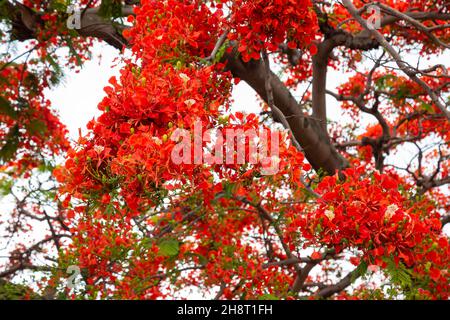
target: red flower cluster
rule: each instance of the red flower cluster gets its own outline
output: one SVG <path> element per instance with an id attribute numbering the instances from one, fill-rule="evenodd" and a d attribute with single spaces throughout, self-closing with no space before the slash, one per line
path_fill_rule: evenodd
<path id="1" fill-rule="evenodd" d="M 320 244 L 333 249 L 338 253 L 347 248 L 360 249 L 363 253 L 363 258 L 370 264 L 375 264 L 385 268 L 387 265 L 386 258 L 392 259 L 396 264 L 401 263 L 413 269 L 416 277 L 432 279 L 426 282 L 423 289 L 439 298 L 447 298 L 450 288 L 447 280 L 450 264 L 449 254 L 450 248 L 448 241 L 441 233 L 441 226 L 439 213 L 435 211 L 433 203 L 426 199 L 415 201 L 409 200 L 407 188 L 395 174 L 380 174 L 375 172 L 372 177 L 366 177 L 366 170 L 364 166 L 345 170 L 346 179 L 340 183 L 337 176 L 324 178 L 316 190 L 321 196 L 318 207 L 310 212 L 303 218 L 299 218 L 298 222 L 305 237 L 313 244 Z M 434 267 L 430 268 L 428 261 L 432 261 Z"/>
<path id="2" fill-rule="evenodd" d="M 392 41 L 400 45 L 406 45 L 419 44 L 421 53 L 435 53 L 442 52 L 443 46 L 439 46 L 427 35 L 423 32 L 407 24 L 398 24 L 389 24 L 380 29 L 381 33 L 389 34 L 393 32 L 397 33 L 396 40 Z M 384 0 L 379 2 L 401 12 L 406 12 L 413 8 L 418 12 L 425 12 L 434 11 L 440 7 L 448 7 L 448 0 L 439 0 L 435 1 L 429 0 Z M 362 30 L 360 25 L 355 20 L 351 19 L 351 16 L 344 6 L 340 4 L 337 4 L 332 7 L 328 16 L 331 24 L 336 27 L 340 23 L 346 21 L 342 25 L 343 28 L 351 32 L 357 32 Z M 450 33 L 448 28 L 436 29 L 434 34 L 446 44 L 450 38 Z M 439 25 L 443 25 L 447 22 L 436 20 L 430 21 L 425 21 L 425 26 L 429 27 Z M 362 8 L 368 1 L 356 0 L 352 3 L 358 8 Z M 361 13 L 363 18 L 368 19 L 373 12 L 367 11 Z M 387 15 L 385 13 L 381 13 L 382 17 Z"/>
<path id="3" fill-rule="evenodd" d="M 65 137 L 67 130 L 50 108 L 50 102 L 44 98 L 42 84 L 35 74 L 27 70 L 25 65 L 17 65 L 13 64 L 0 71 L 0 77 L 6 80 L 0 83 L 2 109 L 0 113 L 0 139 L 2 143 L 1 159 L 4 164 L 3 170 L 10 166 L 15 166 L 18 174 L 35 167 L 39 164 L 43 155 L 52 156 L 68 149 L 69 144 Z"/>
<path id="4" fill-rule="evenodd" d="M 371 90 L 367 90 L 367 86 L 373 85 L 377 91 L 379 100 L 383 97 L 388 97 L 389 99 L 378 104 L 377 109 L 382 113 L 390 112 L 392 120 L 388 124 L 391 130 L 390 134 L 395 134 L 399 136 L 419 136 L 424 137 L 436 134 L 448 141 L 450 126 L 448 122 L 445 118 L 434 116 L 442 113 L 433 103 L 422 87 L 407 77 L 398 75 L 394 72 L 385 73 L 375 72 L 372 76 L 370 84 L 367 78 L 368 74 L 359 73 L 351 77 L 349 81 L 340 86 L 337 93 L 343 97 L 343 101 L 341 105 L 355 119 L 359 118 L 360 109 L 351 99 L 357 99 L 361 96 L 361 101 L 366 108 L 371 108 L 372 106 L 370 102 L 375 100 Z M 444 93 L 449 91 L 449 85 L 450 80 L 446 76 L 442 77 L 443 71 L 439 69 L 433 75 L 421 77 L 428 86 L 434 90 L 440 89 Z M 382 129 L 380 125 L 366 127 L 366 132 L 359 137 L 379 138 L 382 134 Z M 363 146 L 363 153 L 365 160 L 370 159 L 370 146 Z M 413 113 L 424 115 L 422 118 L 416 117 L 406 117 L 404 116 Z"/>
<path id="5" fill-rule="evenodd" d="M 201 122 L 204 130 L 211 128 L 258 131 L 260 125 L 258 116 L 238 113 L 226 117 L 224 113 L 228 110 L 231 79 L 220 64 L 206 65 L 201 62 L 213 49 L 216 41 L 211 32 L 218 23 L 217 12 L 212 14 L 202 1 L 153 1 L 147 0 L 136 11 L 135 26 L 125 34 L 132 41 L 135 60 L 127 61 L 119 80 L 112 78 L 109 87 L 105 88 L 106 96 L 99 105 L 102 115 L 87 125 L 91 132 L 88 136 L 80 138 L 78 146 L 68 152 L 68 159 L 64 167 L 55 170 L 55 175 L 62 184 L 61 193 L 67 195 L 65 205 L 81 203 L 69 209 L 67 218 L 74 234 L 74 242 L 67 253 L 66 262 L 77 261 L 77 265 L 87 270 L 88 292 L 93 295 L 104 284 L 110 284 L 112 289 L 102 292 L 106 296 L 156 298 L 175 293 L 189 283 L 212 287 L 219 285 L 225 280 L 241 285 L 237 291 L 225 290 L 224 295 L 230 297 L 246 294 L 248 298 L 264 295 L 268 283 L 271 290 L 286 291 L 291 276 L 282 270 L 275 271 L 261 268 L 264 260 L 257 245 L 250 245 L 241 240 L 259 225 L 258 216 L 247 211 L 232 209 L 243 205 L 241 200 L 252 201 L 251 195 L 273 194 L 273 185 L 299 185 L 302 168 L 309 169 L 301 153 L 286 143 L 287 137 L 280 137 L 279 156 L 273 161 L 278 161 L 279 171 L 277 175 L 264 178 L 259 175 L 262 164 L 235 163 L 223 165 L 207 164 L 174 164 L 170 156 L 176 143 L 170 139 L 177 127 L 192 130 L 197 119 Z M 250 142 L 247 138 L 244 150 L 248 160 Z M 155 238 L 141 235 L 141 230 L 148 230 Z M 182 275 L 183 282 L 179 277 L 186 265 L 190 266 Z"/>
<path id="6" fill-rule="evenodd" d="M 311 0 L 259 0 L 257 1 L 239 0 L 233 2 L 231 9 L 232 13 L 229 24 L 232 31 L 229 35 L 229 40 L 236 40 L 240 43 L 238 49 L 241 54 L 244 61 L 248 61 L 251 59 L 259 60 L 260 56 L 260 52 L 264 47 L 269 51 L 274 52 L 279 50 L 279 45 L 286 42 L 289 48 L 293 49 L 298 48 L 305 48 L 309 47 L 314 39 L 318 29 L 317 20 L 311 4 Z"/>

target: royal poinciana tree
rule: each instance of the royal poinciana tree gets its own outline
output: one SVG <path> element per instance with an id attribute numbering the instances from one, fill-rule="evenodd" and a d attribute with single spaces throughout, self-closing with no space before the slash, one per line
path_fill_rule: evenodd
<path id="1" fill-rule="evenodd" d="M 266 0 L 172 0 L 158 1 L 78 0 L 79 15 L 68 10 L 71 1 L 2 1 L 0 7 L 2 49 L 0 67 L 1 189 L 13 208 L 1 210 L 2 256 L 0 263 L 0 298 L 185 298 L 201 296 L 218 299 L 363 299 L 376 298 L 449 299 L 450 289 L 450 245 L 443 229 L 449 221 L 450 106 L 450 76 L 445 62 L 450 44 L 450 7 L 447 0 L 364 1 Z M 67 68 L 79 68 L 91 55 L 98 40 L 117 48 L 123 64 L 119 78 L 111 78 L 99 107 L 101 115 L 87 124 L 88 133 L 72 144 L 67 141 L 67 132 L 44 95 L 45 89 L 55 86 Z M 269 158 L 280 168 L 275 174 L 261 175 L 264 160 L 256 163 L 234 161 L 224 164 L 191 161 L 175 164 L 172 155 L 178 141 L 172 138 L 177 129 L 193 130 L 197 120 L 204 129 L 258 129 L 274 132 L 280 139 L 278 154 Z M 233 112 L 232 103 L 246 109 L 231 97 L 232 88 L 242 80 L 254 90 L 261 106 L 259 114 Z M 329 69 L 341 72 L 343 84 L 336 88 L 326 84 Z M 330 100 L 342 110 L 342 115 L 330 113 Z M 67 280 L 79 270 L 80 281 Z M 250 149 L 250 138 L 245 139 L 245 148 Z"/>

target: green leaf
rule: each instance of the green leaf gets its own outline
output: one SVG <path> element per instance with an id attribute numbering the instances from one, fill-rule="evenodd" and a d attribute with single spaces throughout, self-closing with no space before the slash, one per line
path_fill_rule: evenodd
<path id="1" fill-rule="evenodd" d="M 378 78 L 375 82 L 377 89 L 382 90 L 386 89 L 387 84 L 388 80 L 397 78 L 394 75 L 388 74 Z"/>
<path id="2" fill-rule="evenodd" d="M 54 172 L 52 171 L 56 168 L 55 167 L 51 162 L 48 162 L 44 160 L 39 165 L 37 169 L 38 169 L 38 171 L 43 173 L 46 172 Z"/>
<path id="3" fill-rule="evenodd" d="M 159 248 L 159 255 L 164 256 L 172 257 L 178 255 L 179 251 L 179 244 L 178 240 L 174 239 L 164 239 L 164 240 L 160 242 L 158 246 Z"/>
<path id="4" fill-rule="evenodd" d="M 258 299 L 259 300 L 281 300 L 278 297 L 272 294 L 263 294 L 265 295 L 261 295 Z"/>
<path id="5" fill-rule="evenodd" d="M 50 4 L 50 8 L 51 8 L 57 11 L 62 13 L 66 13 L 68 5 L 70 2 L 71 1 L 61 0 L 52 0 Z"/>
<path id="6" fill-rule="evenodd" d="M 114 18 L 121 17 L 122 10 L 122 6 L 121 1 L 115 0 L 102 0 L 101 3 L 99 11 L 99 15 L 105 18 Z"/>
<path id="7" fill-rule="evenodd" d="M 424 111 L 426 111 L 431 114 L 435 113 L 434 112 L 432 105 L 424 102 L 422 102 L 421 107 Z"/>
<path id="8" fill-rule="evenodd" d="M 214 58 L 214 63 L 218 63 L 223 57 L 229 45 L 229 41 L 227 39 L 222 45 L 218 51 L 217 52 L 215 57 Z"/>
<path id="9" fill-rule="evenodd" d="M 10 131 L 7 136 L 5 140 L 6 141 L 5 143 L 0 150 L 0 161 L 2 162 L 6 162 L 10 160 L 15 154 L 18 148 L 19 144 L 19 129 L 18 125 L 15 125 Z"/>
<path id="10" fill-rule="evenodd" d="M 76 51 L 74 48 L 73 43 L 70 37 L 68 37 L 67 36 L 66 41 L 68 45 L 69 50 L 71 54 L 71 55 L 75 57 L 77 61 L 77 63 L 80 67 L 83 63 L 82 60 L 80 56 Z"/>
<path id="11" fill-rule="evenodd" d="M 32 289 L 26 286 L 21 284 L 17 284 L 9 282 L 3 279 L 0 279 L 0 300 L 22 300 L 37 299 L 41 299 Z"/>
<path id="12" fill-rule="evenodd" d="M 368 264 L 366 261 L 362 260 L 355 270 L 352 276 L 351 282 L 353 283 L 357 278 L 362 277 L 367 273 L 368 268 Z"/>
<path id="13" fill-rule="evenodd" d="M 11 105 L 5 98 L 1 97 L 0 98 L 0 114 L 9 116 L 9 117 L 13 119 L 17 119 L 17 113 Z"/>
<path id="14" fill-rule="evenodd" d="M 53 70 L 52 71 L 51 77 L 50 80 L 53 86 L 54 85 L 58 85 L 63 77 L 63 72 L 60 66 L 51 55 L 47 55 L 46 58 L 46 59 L 50 64 Z"/>
<path id="15" fill-rule="evenodd" d="M 0 196 L 6 196 L 10 194 L 13 186 L 14 185 L 14 181 L 13 179 L 9 179 L 5 177 L 0 179 Z"/>
<path id="16" fill-rule="evenodd" d="M 392 259 L 386 258 L 387 259 L 383 259 L 387 262 L 386 273 L 390 276 L 391 280 L 394 284 L 397 284 L 404 288 L 407 287 L 411 287 L 412 285 L 411 271 L 407 269 L 405 265 L 404 264 L 400 262 L 397 265 Z"/>
<path id="17" fill-rule="evenodd" d="M 27 131 L 28 130 L 30 134 L 35 135 L 42 135 L 46 133 L 47 129 L 47 128 L 46 124 L 42 121 L 36 119 L 32 119 L 26 126 Z"/>
<path id="18" fill-rule="evenodd" d="M 226 181 L 223 182 L 224 198 L 228 198 L 228 199 L 233 197 L 233 191 L 235 187 L 234 184 L 230 183 Z"/>

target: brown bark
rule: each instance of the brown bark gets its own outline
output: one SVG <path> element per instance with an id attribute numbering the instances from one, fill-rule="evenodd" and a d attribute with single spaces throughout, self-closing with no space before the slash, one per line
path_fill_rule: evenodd
<path id="1" fill-rule="evenodd" d="M 273 93 L 273 98 L 275 106 L 279 108 L 288 121 L 296 140 L 300 143 L 306 157 L 313 167 L 317 170 L 321 169 L 329 174 L 334 174 L 336 170 L 342 169 L 347 166 L 347 162 L 336 150 L 331 144 L 326 131 L 324 130 L 319 121 L 306 115 L 298 103 L 280 79 L 272 71 L 271 76 L 271 85 Z M 243 80 L 247 83 L 260 95 L 263 100 L 267 102 L 267 96 L 265 88 L 265 74 L 264 65 L 261 60 L 256 61 L 252 60 L 246 63 L 242 61 L 235 51 L 225 54 L 227 66 L 234 76 Z"/>

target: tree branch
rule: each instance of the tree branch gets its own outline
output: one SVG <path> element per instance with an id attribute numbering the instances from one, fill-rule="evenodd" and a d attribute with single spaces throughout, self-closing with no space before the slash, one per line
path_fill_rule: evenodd
<path id="1" fill-rule="evenodd" d="M 390 44 L 383 36 L 380 32 L 369 27 L 366 21 L 361 16 L 356 8 L 350 0 L 343 0 L 343 4 L 352 16 L 357 20 L 359 24 L 369 32 L 378 42 L 382 47 L 386 49 L 401 70 L 412 80 L 422 87 L 427 93 L 430 97 L 434 104 L 438 107 L 448 120 L 450 120 L 450 114 L 447 110 L 445 105 L 441 102 L 439 97 L 424 81 L 417 77 L 417 72 L 405 62 Z"/>
<path id="2" fill-rule="evenodd" d="M 345 168 L 348 163 L 336 150 L 331 144 L 327 134 L 324 130 L 319 121 L 305 114 L 300 106 L 281 80 L 272 72 L 270 72 L 270 85 L 273 96 L 273 105 L 279 109 L 287 120 L 293 135 L 302 148 L 307 159 L 316 170 L 322 169 L 329 174 L 333 174 L 338 170 Z M 225 54 L 224 59 L 227 63 L 227 68 L 232 72 L 233 76 L 242 79 L 256 91 L 267 104 L 269 100 L 266 90 L 266 73 L 263 61 L 259 60 L 258 61 L 252 60 L 246 63 L 242 61 L 235 46 L 232 51 Z"/>

